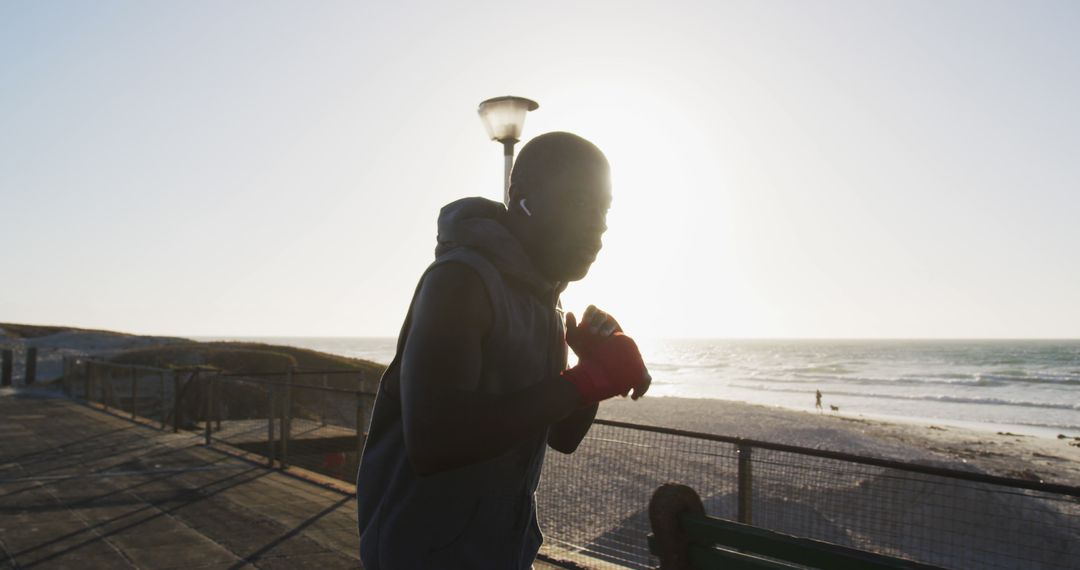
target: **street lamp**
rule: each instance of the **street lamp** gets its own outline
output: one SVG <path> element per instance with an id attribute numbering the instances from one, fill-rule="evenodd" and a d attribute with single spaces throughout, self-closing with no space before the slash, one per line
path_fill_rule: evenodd
<path id="1" fill-rule="evenodd" d="M 504 204 L 508 204 L 509 196 L 510 173 L 513 162 L 514 150 L 514 145 L 519 141 L 522 131 L 526 113 L 538 109 L 538 103 L 525 98 L 510 96 L 503 96 L 486 100 L 480 103 L 478 113 L 490 138 L 503 143 L 504 153 Z"/>

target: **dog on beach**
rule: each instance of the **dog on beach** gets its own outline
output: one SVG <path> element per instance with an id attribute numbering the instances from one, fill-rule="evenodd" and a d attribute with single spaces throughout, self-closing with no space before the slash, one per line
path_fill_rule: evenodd
<path id="1" fill-rule="evenodd" d="M 829 408 L 830 406 L 831 411 L 835 412 L 839 412 L 840 408 L 838 406 L 834 405 L 830 405 Z"/>

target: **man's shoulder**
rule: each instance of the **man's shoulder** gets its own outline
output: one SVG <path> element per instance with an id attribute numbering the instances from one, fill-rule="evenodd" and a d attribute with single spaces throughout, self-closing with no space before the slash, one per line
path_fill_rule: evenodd
<path id="1" fill-rule="evenodd" d="M 455 259 L 439 260 L 428 268 L 423 277 L 423 287 L 431 286 L 441 291 L 450 292 L 465 293 L 478 291 L 483 293 L 484 289 L 483 280 L 477 268 L 462 260 Z"/>
<path id="2" fill-rule="evenodd" d="M 429 270 L 443 265 L 452 264 L 464 265 L 471 268 L 478 273 L 484 273 L 493 272 L 498 275 L 498 270 L 494 263 L 482 252 L 469 246 L 458 246 L 451 249 L 437 253 L 436 257 L 429 267 Z"/>
<path id="3" fill-rule="evenodd" d="M 493 295 L 498 296 L 498 290 L 502 288 L 504 283 L 504 276 L 497 266 L 481 252 L 467 246 L 459 246 L 438 256 L 428 267 L 425 273 L 424 281 L 433 274 L 437 274 L 436 279 L 440 281 L 445 280 L 449 281 L 448 285 L 459 287 L 465 286 L 489 296 Z"/>
<path id="4" fill-rule="evenodd" d="M 446 260 L 429 268 L 425 273 L 422 281 L 418 298 L 418 310 L 425 313 L 436 313 L 451 319 L 472 321 L 486 330 L 491 325 L 492 313 L 486 286 L 478 271 L 471 265 L 454 260 Z"/>

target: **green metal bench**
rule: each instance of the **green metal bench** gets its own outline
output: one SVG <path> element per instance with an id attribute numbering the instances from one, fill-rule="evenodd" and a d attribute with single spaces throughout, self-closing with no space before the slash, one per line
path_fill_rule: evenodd
<path id="1" fill-rule="evenodd" d="M 664 484 L 655 491 L 649 504 L 649 515 L 653 533 L 648 538 L 650 551 L 661 560 L 660 570 L 720 570 L 817 568 L 844 570 L 897 569 L 942 570 L 937 567 L 815 540 L 797 537 L 706 515 L 700 498 L 694 490 L 683 485 Z"/>

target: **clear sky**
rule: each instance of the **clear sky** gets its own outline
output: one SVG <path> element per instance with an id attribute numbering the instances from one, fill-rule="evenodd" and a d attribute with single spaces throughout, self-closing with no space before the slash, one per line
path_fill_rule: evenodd
<path id="1" fill-rule="evenodd" d="M 487 140 L 475 112 L 479 100 L 509 94 L 534 98 L 541 108 L 527 117 L 525 138 L 551 130 L 569 130 L 597 142 L 612 162 L 615 200 L 603 251 L 589 276 L 563 296 L 570 311 L 595 303 L 616 315 L 632 335 L 688 337 L 1080 337 L 1080 3 L 1068 1 L 504 2 L 0 2 L 0 320 L 180 335 L 396 335 L 420 271 L 432 260 L 437 209 L 458 196 L 501 197 L 501 147 Z"/>

